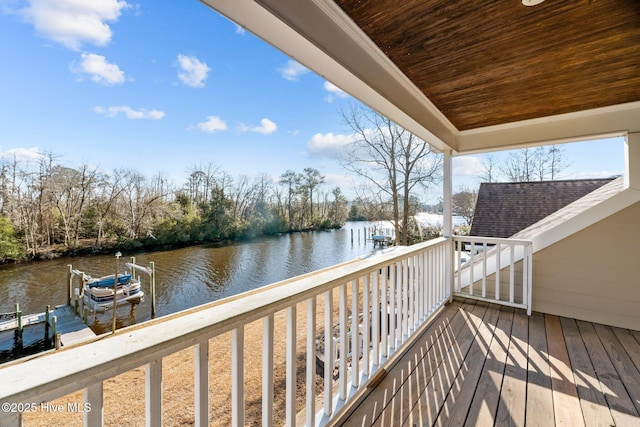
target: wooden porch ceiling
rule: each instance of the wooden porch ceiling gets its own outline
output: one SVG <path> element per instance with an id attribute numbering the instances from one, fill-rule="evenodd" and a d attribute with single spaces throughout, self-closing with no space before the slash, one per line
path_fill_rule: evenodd
<path id="1" fill-rule="evenodd" d="M 439 150 L 449 150 L 455 155 L 581 140 L 640 132 L 640 3 L 636 0 L 570 0 L 562 2 L 548 0 L 534 7 L 526 7 L 518 0 L 493 1 L 427 0 L 201 0 L 361 101 L 389 118 Z"/>
<path id="2" fill-rule="evenodd" d="M 460 131 L 542 117 L 640 101 L 640 4 L 637 0 L 547 1 L 534 7 L 524 7 L 519 0 L 499 1 L 435 0 L 378 0 L 366 1 L 336 0 L 336 2 L 369 37 Z"/>

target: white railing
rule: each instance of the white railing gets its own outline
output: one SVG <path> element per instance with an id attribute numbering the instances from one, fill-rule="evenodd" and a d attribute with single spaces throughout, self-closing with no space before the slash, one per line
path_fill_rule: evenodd
<path id="1" fill-rule="evenodd" d="M 145 418 L 147 426 L 162 426 L 162 406 L 163 358 L 187 348 L 194 347 L 194 409 L 196 426 L 208 425 L 210 403 L 209 394 L 209 339 L 231 331 L 231 423 L 238 427 L 257 420 L 245 420 L 245 325 L 262 319 L 262 425 L 271 426 L 277 421 L 294 426 L 297 411 L 296 396 L 305 393 L 306 425 L 321 425 L 329 421 L 404 342 L 435 312 L 450 298 L 450 271 L 446 267 L 451 259 L 451 240 L 441 238 L 409 247 L 401 247 L 364 259 L 346 263 L 173 315 L 135 327 L 124 329 L 113 335 L 82 346 L 54 352 L 0 369 L 0 402 L 4 404 L 0 417 L 0 426 L 19 426 L 23 421 L 20 411 L 29 412 L 31 404 L 39 405 L 83 389 L 84 403 L 92 410 L 84 412 L 84 426 L 103 426 L 103 385 L 106 380 L 145 365 Z M 274 421 L 274 315 L 282 311 L 286 312 L 286 378 L 286 419 Z M 315 382 L 318 342 L 323 339 L 325 344 L 321 357 L 324 362 L 323 396 L 316 396 Z M 296 357 L 302 347 L 306 357 L 305 391 L 297 388 Z M 306 335 L 297 337 L 297 310 L 306 310 Z"/>
<path id="2" fill-rule="evenodd" d="M 484 300 L 505 305 L 526 309 L 528 314 L 531 315 L 532 273 L 532 261 L 533 257 L 532 242 L 527 240 L 505 239 L 468 236 L 455 236 L 453 240 L 454 262 L 454 295 Z"/>

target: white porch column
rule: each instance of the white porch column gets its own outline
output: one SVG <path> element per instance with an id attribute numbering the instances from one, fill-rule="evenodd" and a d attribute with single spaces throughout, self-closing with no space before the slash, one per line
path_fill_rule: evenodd
<path id="1" fill-rule="evenodd" d="M 450 150 L 444 150 L 443 167 L 443 235 L 445 238 L 449 238 L 453 235 L 452 216 L 452 159 Z"/>
<path id="2" fill-rule="evenodd" d="M 640 133 L 631 133 L 626 136 L 625 141 L 625 164 L 624 187 L 625 189 L 629 188 L 633 189 L 640 190 Z"/>
<path id="3" fill-rule="evenodd" d="M 446 287 L 449 291 L 449 303 L 453 298 L 453 254 L 454 250 L 451 238 L 453 234 L 452 211 L 452 161 L 451 150 L 445 150 L 443 161 L 443 236 L 449 240 L 449 250 L 445 260 L 445 277 Z"/>

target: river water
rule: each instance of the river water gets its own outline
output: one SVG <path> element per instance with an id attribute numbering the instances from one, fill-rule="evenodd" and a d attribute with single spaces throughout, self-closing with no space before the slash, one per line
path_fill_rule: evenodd
<path id="1" fill-rule="evenodd" d="M 304 232 L 287 234 L 222 245 L 203 245 L 171 250 L 142 253 L 124 253 L 119 262 L 120 272 L 125 272 L 124 263 L 135 254 L 137 264 L 147 266 L 152 260 L 156 267 L 156 317 L 165 315 L 247 291 L 295 276 L 353 259 L 373 251 L 372 241 L 364 241 L 365 230 L 380 224 L 356 222 L 348 222 L 342 230 Z M 24 314 L 44 312 L 46 305 L 54 306 L 67 303 L 67 265 L 96 277 L 114 273 L 116 266 L 115 255 L 99 255 L 68 258 L 0 267 L 0 313 L 14 311 L 17 302 Z M 121 327 L 151 319 L 151 302 L 148 277 L 144 274 L 141 278 L 146 299 L 133 310 L 128 306 L 119 307 L 117 313 L 117 326 Z M 98 333 L 109 331 L 113 314 L 109 311 L 92 319 L 91 327 Z M 351 229 L 354 237 L 351 243 Z"/>

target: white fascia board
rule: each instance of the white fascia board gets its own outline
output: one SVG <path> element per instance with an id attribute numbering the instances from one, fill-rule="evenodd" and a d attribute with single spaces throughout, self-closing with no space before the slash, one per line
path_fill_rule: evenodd
<path id="1" fill-rule="evenodd" d="M 439 151 L 452 150 L 456 154 L 458 131 L 447 119 L 364 34 L 334 2 L 326 0 L 262 0 L 258 2 L 250 0 L 200 0 L 204 3 L 297 61 L 425 141 Z"/>
<path id="2" fill-rule="evenodd" d="M 629 133 L 640 132 L 640 102 L 629 103 L 595 109 L 578 112 L 540 118 L 464 131 L 460 131 L 458 149 L 458 155 L 515 149 L 533 146 L 556 144 L 597 139 L 608 137 L 625 136 Z"/>
<path id="3" fill-rule="evenodd" d="M 631 189 L 640 190 L 640 132 L 635 133 L 630 133 L 625 140 L 625 168 L 624 187 L 625 189 L 629 188 Z"/>
<path id="4" fill-rule="evenodd" d="M 595 224 L 616 213 L 636 203 L 640 202 L 640 191 L 631 189 L 625 189 L 625 190 L 573 217 L 548 230 L 546 230 L 531 238 L 533 246 L 534 253 L 542 250 L 590 226 Z"/>

